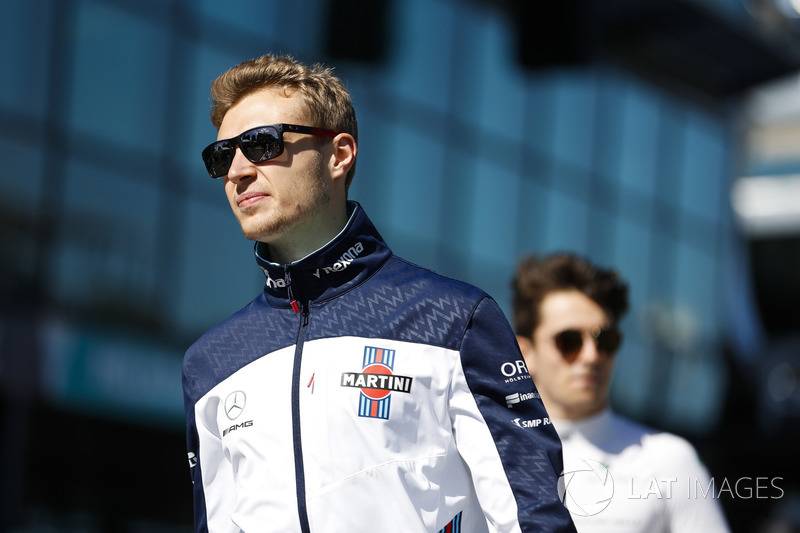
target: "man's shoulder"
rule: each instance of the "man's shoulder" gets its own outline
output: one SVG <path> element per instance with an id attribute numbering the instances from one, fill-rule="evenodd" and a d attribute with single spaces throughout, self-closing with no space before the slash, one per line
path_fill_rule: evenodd
<path id="1" fill-rule="evenodd" d="M 657 429 L 615 413 L 612 416 L 612 430 L 618 434 L 627 435 L 630 440 L 634 440 L 640 443 L 642 453 L 668 461 L 680 462 L 690 459 L 696 459 L 697 455 L 693 445 L 685 438 L 667 431 Z"/>
<path id="2" fill-rule="evenodd" d="M 243 322 L 246 322 L 253 313 L 254 307 L 257 307 L 258 296 L 242 308 L 228 316 L 219 322 L 211 326 L 204 332 L 200 335 L 193 345 L 203 344 L 209 342 L 214 338 L 221 335 L 225 335 L 229 331 L 237 328 L 241 326 Z"/>
<path id="3" fill-rule="evenodd" d="M 266 302 L 262 294 L 243 308 L 208 330 L 197 339 L 186 351 L 183 361 L 183 372 L 186 386 L 193 397 L 198 398 L 212 387 L 242 367 L 266 354 L 274 352 L 293 343 L 292 333 L 296 329 L 286 322 L 294 317 L 292 313 L 276 313 Z"/>
<path id="4" fill-rule="evenodd" d="M 454 278 L 417 264 L 397 256 L 393 256 L 384 269 L 387 276 L 394 278 L 399 281 L 425 288 L 435 289 L 441 295 L 451 295 L 474 300 L 479 300 L 486 297 L 487 293 L 478 287 L 465 281 Z"/>
<path id="5" fill-rule="evenodd" d="M 279 338 L 285 329 L 286 313 L 273 313 L 262 293 L 241 309 L 207 330 L 188 348 L 185 357 L 189 359 L 199 357 L 223 357 L 229 353 L 239 353 L 251 351 L 263 351 L 265 342 L 271 339 Z"/>

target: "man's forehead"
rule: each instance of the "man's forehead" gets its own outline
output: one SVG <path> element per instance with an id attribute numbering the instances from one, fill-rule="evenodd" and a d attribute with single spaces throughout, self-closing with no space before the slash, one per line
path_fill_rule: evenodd
<path id="1" fill-rule="evenodd" d="M 227 111 L 220 126 L 218 138 L 222 139 L 232 137 L 255 127 L 272 124 L 289 123 L 305 125 L 307 113 L 306 105 L 296 93 L 287 96 L 284 92 L 272 89 L 263 89 L 250 93 L 242 98 Z"/>
<path id="2" fill-rule="evenodd" d="M 560 325 L 576 327 L 596 325 L 597 321 L 606 322 L 609 317 L 603 308 L 582 292 L 575 290 L 569 291 L 558 291 L 549 293 L 542 301 L 540 307 L 540 325 Z"/>

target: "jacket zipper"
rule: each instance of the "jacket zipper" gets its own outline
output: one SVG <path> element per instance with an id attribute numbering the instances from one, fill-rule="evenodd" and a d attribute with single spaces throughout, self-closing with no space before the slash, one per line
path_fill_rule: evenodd
<path id="1" fill-rule="evenodd" d="M 293 441 L 295 465 L 296 491 L 299 521 L 302 533 L 310 533 L 305 495 L 304 463 L 303 461 L 300 419 L 300 376 L 304 339 L 309 320 L 309 307 L 307 301 L 298 303 L 293 296 L 291 275 L 287 264 L 285 268 L 285 280 L 291 307 L 296 314 L 300 314 L 292 376 L 291 398 Z"/>

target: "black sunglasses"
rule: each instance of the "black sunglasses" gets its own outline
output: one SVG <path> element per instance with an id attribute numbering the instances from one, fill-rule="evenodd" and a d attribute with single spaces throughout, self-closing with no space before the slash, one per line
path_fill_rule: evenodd
<path id="1" fill-rule="evenodd" d="M 282 154 L 284 149 L 283 136 L 284 132 L 292 132 L 324 137 L 334 137 L 338 132 L 321 128 L 288 124 L 283 123 L 257 127 L 246 131 L 235 137 L 210 143 L 202 152 L 202 157 L 210 177 L 216 179 L 227 175 L 235 155 L 237 145 L 241 150 L 243 155 L 251 162 L 258 163 L 272 159 Z"/>
<path id="2" fill-rule="evenodd" d="M 555 345 L 562 355 L 564 359 L 571 363 L 576 359 L 583 347 L 584 341 L 584 334 L 581 330 L 573 329 L 568 329 L 559 333 L 554 336 Z M 603 352 L 613 356 L 621 344 L 622 340 L 622 334 L 617 328 L 601 328 L 597 327 L 592 329 L 589 333 L 595 342 L 598 352 Z"/>

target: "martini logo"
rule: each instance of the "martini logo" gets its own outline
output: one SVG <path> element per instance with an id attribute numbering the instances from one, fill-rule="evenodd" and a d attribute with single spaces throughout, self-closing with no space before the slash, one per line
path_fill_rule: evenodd
<path id="1" fill-rule="evenodd" d="M 350 372 L 342 373 L 340 386 L 345 387 L 361 388 L 358 415 L 362 417 L 385 419 L 389 418 L 391 403 L 391 396 L 392 392 L 410 393 L 413 378 L 406 376 L 399 376 L 392 373 L 395 356 L 394 350 L 371 347 L 365 347 L 362 373 Z"/>

